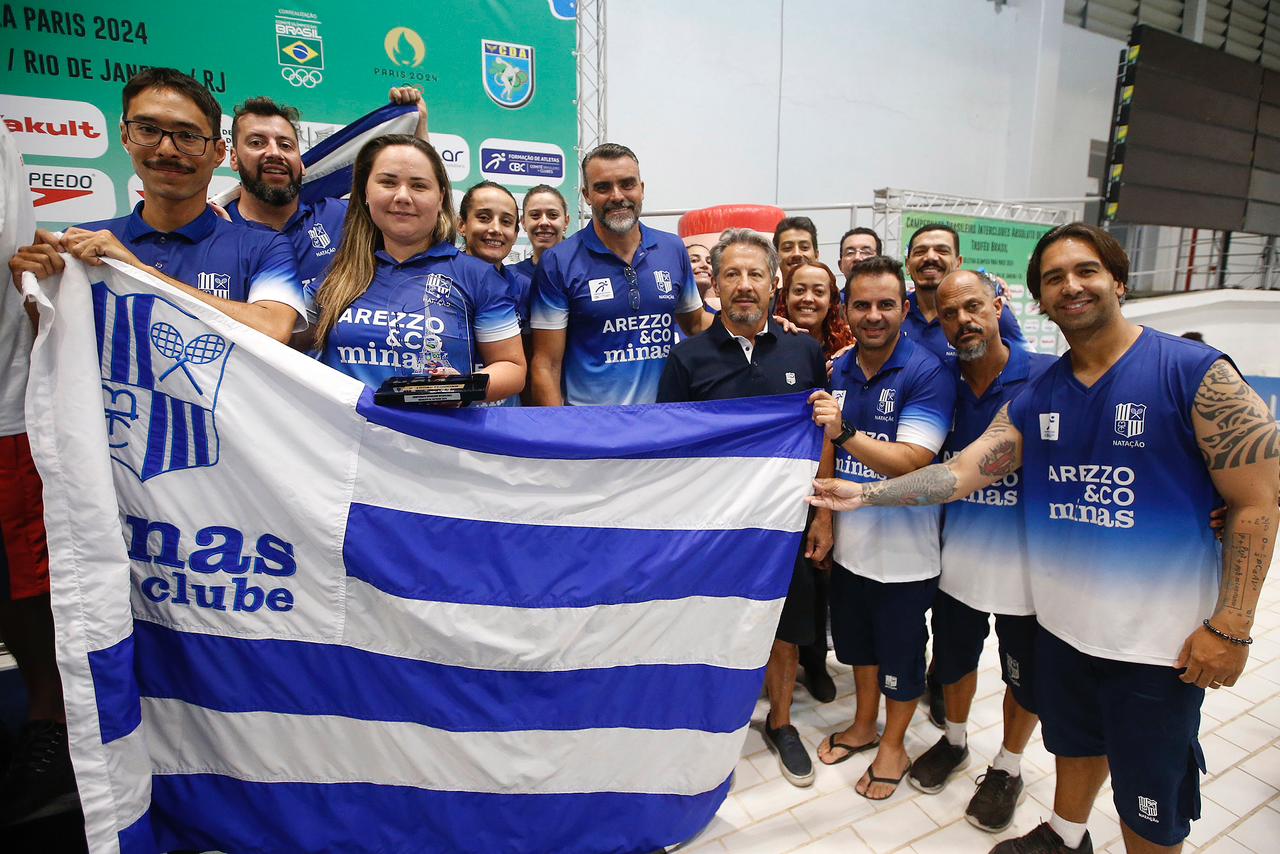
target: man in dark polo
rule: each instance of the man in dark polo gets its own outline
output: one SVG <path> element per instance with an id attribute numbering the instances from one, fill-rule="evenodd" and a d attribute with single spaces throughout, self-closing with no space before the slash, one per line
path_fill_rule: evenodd
<path id="1" fill-rule="evenodd" d="M 723 309 L 706 333 L 680 342 L 671 351 L 659 383 L 658 403 L 716 400 L 791 393 L 826 386 L 825 357 L 812 336 L 783 333 L 768 317 L 778 266 L 778 255 L 769 240 L 748 229 L 725 230 L 710 256 L 715 289 Z M 825 558 L 832 545 L 832 516 L 821 510 L 813 515 L 782 611 L 764 679 L 771 707 L 764 727 L 765 741 L 778 757 L 783 776 L 796 786 L 810 786 L 814 779 L 813 762 L 790 719 L 790 709 L 797 670 L 799 645 L 814 643 L 814 582 L 812 566 L 804 558 L 817 562 Z M 819 472 L 834 472 L 833 455 L 827 453 Z"/>

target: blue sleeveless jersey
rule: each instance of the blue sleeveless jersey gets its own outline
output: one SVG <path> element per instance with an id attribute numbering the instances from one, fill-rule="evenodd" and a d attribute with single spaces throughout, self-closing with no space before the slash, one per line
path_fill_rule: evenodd
<path id="1" fill-rule="evenodd" d="M 1021 494 L 1021 471 L 943 507 L 940 590 L 978 611 L 1009 615 L 1034 614 Z M 1009 359 L 1004 369 L 980 398 L 961 377 L 957 377 L 957 400 L 953 427 L 944 447 L 944 460 L 956 455 L 983 434 L 999 410 L 1042 375 L 1057 360 L 1051 356 L 1028 352 L 1009 340 L 1003 342 L 1009 349 Z"/>
<path id="2" fill-rule="evenodd" d="M 955 397 L 955 375 L 927 350 L 900 337 L 890 358 L 874 376 L 867 379 L 856 359 L 856 347 L 836 361 L 831 376 L 832 394 L 840 404 L 844 420 L 864 434 L 883 441 L 912 443 L 936 453 L 941 448 L 951 423 Z M 838 513 L 835 517 L 834 561 L 860 576 L 884 582 L 904 582 L 931 578 L 939 575 L 939 507 L 867 507 L 855 513 Z M 842 449 L 836 449 L 836 477 L 862 484 L 886 479 Z"/>
<path id="3" fill-rule="evenodd" d="M 1023 437 L 1023 471 L 1027 534 L 1032 564 L 1032 594 L 1038 620 L 1046 629 L 1085 654 L 1111 659 L 1172 666 L 1185 639 L 1215 607 L 1221 571 L 1221 549 L 1207 521 L 1218 497 L 1198 447 L 1192 423 L 1192 402 L 1209 366 L 1224 355 L 1204 345 L 1144 328 L 1134 345 L 1089 389 L 1074 378 L 1068 352 L 1011 405 L 1011 419 Z"/>

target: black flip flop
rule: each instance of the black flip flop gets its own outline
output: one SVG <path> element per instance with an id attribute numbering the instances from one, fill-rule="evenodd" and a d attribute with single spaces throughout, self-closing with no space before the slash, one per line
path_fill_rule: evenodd
<path id="1" fill-rule="evenodd" d="M 871 801 L 882 801 L 891 798 L 896 792 L 898 787 L 911 768 L 911 762 L 897 779 L 877 776 L 872 765 L 868 766 L 867 773 L 869 777 L 868 791 L 871 785 L 878 783 L 883 784 L 891 784 L 895 787 L 888 795 L 878 798 L 873 798 L 865 793 L 858 793 L 864 798 Z"/>
<path id="2" fill-rule="evenodd" d="M 819 759 L 822 764 L 830 766 L 839 764 L 847 760 L 856 754 L 878 747 L 880 742 L 878 736 L 870 741 L 861 745 L 851 746 L 836 741 L 836 733 L 831 733 L 825 743 L 830 753 L 838 749 L 844 751 L 844 755 L 830 762 L 824 762 Z"/>

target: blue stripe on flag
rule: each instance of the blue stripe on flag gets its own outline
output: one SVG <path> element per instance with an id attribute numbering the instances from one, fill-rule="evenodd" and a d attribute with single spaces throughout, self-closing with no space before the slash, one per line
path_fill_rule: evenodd
<path id="1" fill-rule="evenodd" d="M 569 416 L 559 407 L 492 407 L 436 411 L 379 406 L 374 402 L 372 389 L 364 389 L 356 410 L 372 423 L 439 444 L 488 454 L 543 459 L 647 459 L 709 457 L 774 457 L 816 460 L 820 454 L 823 433 L 812 422 L 806 393 L 709 402 L 620 407 L 577 407 Z"/>
<path id="2" fill-rule="evenodd" d="M 210 414 L 202 408 L 193 406 L 191 426 L 192 432 L 191 436 L 195 454 L 195 466 L 206 466 L 210 460 L 206 420 Z"/>
<path id="3" fill-rule="evenodd" d="M 158 392 L 153 392 L 151 397 L 150 416 L 145 457 L 143 461 L 142 476 L 144 480 L 166 470 L 164 466 L 168 434 L 168 396 Z"/>
<path id="4" fill-rule="evenodd" d="M 149 335 L 155 297 L 135 297 L 132 323 L 134 342 L 134 356 L 137 369 L 137 384 L 145 388 L 153 388 L 154 380 L 151 359 L 151 345 Z"/>
<path id="5" fill-rule="evenodd" d="M 143 696 L 178 700 L 223 712 L 264 711 L 296 715 L 334 715 L 362 720 L 409 722 L 453 732 L 568 730 L 599 728 L 691 729 L 709 732 L 734 732 L 749 723 L 763 679 L 763 669 L 747 671 L 701 665 L 647 665 L 552 672 L 490 671 L 440 665 L 333 645 L 296 641 L 239 639 L 181 632 L 137 620 L 137 679 Z"/>
<path id="6" fill-rule="evenodd" d="M 238 851 L 345 852 L 381 851 L 622 852 L 648 852 L 689 839 L 709 823 L 729 791 L 729 779 L 711 791 L 694 796 L 608 793 L 521 795 L 432 791 L 407 787 L 360 784 L 255 783 L 213 774 L 157 775 L 153 778 L 153 820 L 161 850 L 185 849 Z M 527 840 L 526 847 L 517 847 L 514 840 Z"/>
<path id="7" fill-rule="evenodd" d="M 351 191 L 352 167 L 350 163 L 340 168 L 330 171 L 327 167 L 338 149 L 365 135 L 398 116 L 416 112 L 416 105 L 387 104 L 345 126 L 303 154 L 302 159 L 310 174 L 305 178 L 300 194 L 303 202 L 315 203 L 327 198 L 338 198 L 347 195 Z"/>
<path id="8" fill-rule="evenodd" d="M 651 530 L 532 525 L 447 518 L 352 503 L 342 552 L 348 573 L 391 595 L 423 600 L 521 607 L 576 607 L 705 596 L 772 600 L 786 596 L 791 574 L 777 571 L 780 566 L 791 567 L 800 544 L 800 533 L 755 529 L 733 530 Z M 637 570 L 625 572 L 610 571 L 621 559 Z M 477 555 L 477 544 L 490 544 L 481 561 Z M 423 544 L 430 544 L 430 559 L 423 560 Z"/>
<path id="9" fill-rule="evenodd" d="M 157 847 L 154 831 L 151 820 L 151 809 L 150 808 L 132 824 L 118 832 L 118 838 L 121 854 L 157 854 L 161 849 Z"/>
<path id="10" fill-rule="evenodd" d="M 91 296 L 93 305 L 95 329 L 97 340 L 100 365 L 103 361 L 106 348 L 105 333 L 105 318 L 107 307 L 108 290 L 104 282 L 96 282 L 91 287 Z"/>
<path id="11" fill-rule="evenodd" d="M 132 359 L 131 346 L 130 300 L 124 296 L 114 296 L 114 318 L 112 336 L 111 372 L 110 379 L 123 383 L 130 383 L 130 363 Z"/>
<path id="12" fill-rule="evenodd" d="M 90 651 L 87 655 L 96 701 L 101 740 L 105 744 L 128 735 L 136 729 L 141 721 L 141 709 L 139 697 L 139 689 L 134 670 L 134 635 L 129 636 L 105 649 Z"/>
<path id="13" fill-rule="evenodd" d="M 191 407 L 187 404 L 175 398 L 169 398 L 172 429 L 171 434 L 172 438 L 167 470 L 174 470 L 188 467 L 189 463 L 188 442 L 188 411 Z"/>

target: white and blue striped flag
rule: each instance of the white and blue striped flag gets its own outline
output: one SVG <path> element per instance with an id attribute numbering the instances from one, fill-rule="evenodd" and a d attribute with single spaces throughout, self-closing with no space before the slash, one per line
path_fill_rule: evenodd
<path id="1" fill-rule="evenodd" d="M 708 822 L 724 799 L 751 717 L 807 513 L 804 501 L 822 444 L 801 395 L 710 404 L 606 408 L 492 408 L 420 412 L 376 407 L 365 387 L 126 266 L 87 267 L 68 259 L 66 272 L 37 286 L 41 323 L 26 399 L 32 446 L 44 481 L 54 608 L 74 761 L 91 850 L 648 852 L 690 838 Z"/>

